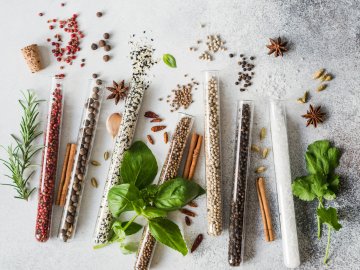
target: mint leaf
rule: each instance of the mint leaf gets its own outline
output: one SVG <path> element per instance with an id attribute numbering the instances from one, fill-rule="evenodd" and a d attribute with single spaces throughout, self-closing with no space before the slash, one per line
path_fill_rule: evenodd
<path id="1" fill-rule="evenodd" d="M 157 241 L 181 253 L 185 256 L 188 252 L 186 244 L 179 228 L 176 224 L 168 219 L 164 218 L 156 218 L 149 221 L 149 226 L 151 234 Z"/>
<path id="2" fill-rule="evenodd" d="M 176 178 L 171 180 L 170 180 L 159 186 L 158 191 L 154 200 L 154 205 L 158 208 L 170 211 L 176 210 L 181 208 L 199 196 L 205 193 L 205 190 L 199 185 L 193 181 L 191 181 L 181 178 Z"/>
<path id="3" fill-rule="evenodd" d="M 317 214 L 319 217 L 321 222 L 326 224 L 337 231 L 342 228 L 341 224 L 339 224 L 338 219 L 337 210 L 334 208 L 331 207 L 327 208 L 318 208 L 317 210 Z"/>
<path id="4" fill-rule="evenodd" d="M 144 209 L 143 209 L 141 213 L 145 218 L 150 219 L 156 218 L 159 217 L 166 217 L 167 213 L 166 211 L 153 207 L 152 207 L 149 206 Z"/>
<path id="5" fill-rule="evenodd" d="M 142 189 L 151 184 L 156 176 L 158 169 L 156 158 L 146 144 L 140 141 L 136 141 L 125 153 L 121 164 L 120 173 L 120 177 L 121 183 L 130 183 L 135 185 L 138 189 Z"/>
<path id="6" fill-rule="evenodd" d="M 163 57 L 163 62 L 167 65 L 172 68 L 176 68 L 177 67 L 175 57 L 170 54 L 164 54 Z"/>
<path id="7" fill-rule="evenodd" d="M 306 201 L 311 201 L 315 199 L 316 197 L 316 195 L 312 192 L 311 185 L 311 181 L 309 180 L 309 176 L 305 176 L 297 178 L 296 178 L 294 182 L 292 184 L 292 191 L 295 196 L 296 196 L 300 199 Z"/>
<path id="8" fill-rule="evenodd" d="M 120 248 L 123 254 L 126 255 L 135 253 L 137 251 L 139 243 L 137 242 L 129 242 L 127 243 L 120 243 Z"/>
<path id="9" fill-rule="evenodd" d="M 132 203 L 130 202 L 138 200 L 140 197 L 140 193 L 138 189 L 132 184 L 120 184 L 122 185 L 113 186 L 115 187 L 111 188 L 108 194 L 108 203 L 110 211 L 114 217 L 118 217 L 122 212 L 129 211 L 133 210 Z"/>

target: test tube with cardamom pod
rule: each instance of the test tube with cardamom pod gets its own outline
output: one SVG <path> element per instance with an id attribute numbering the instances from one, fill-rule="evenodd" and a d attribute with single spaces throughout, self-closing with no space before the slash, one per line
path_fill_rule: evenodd
<path id="1" fill-rule="evenodd" d="M 205 172 L 207 192 L 207 204 L 208 226 L 208 235 L 217 236 L 221 234 L 223 228 L 222 215 L 221 181 L 221 146 L 220 117 L 220 95 L 218 71 L 205 71 L 204 93 L 205 107 L 205 134 L 204 138 L 205 158 Z"/>
<path id="2" fill-rule="evenodd" d="M 237 115 L 235 139 L 235 156 L 234 179 L 231 202 L 229 229 L 229 240 L 228 261 L 231 266 L 239 266 L 242 260 L 244 252 L 244 243 L 246 204 L 246 195 L 248 172 L 250 161 L 250 153 L 251 137 L 253 114 L 253 110 L 254 106 L 252 101 L 239 101 L 237 109 Z"/>
<path id="3" fill-rule="evenodd" d="M 36 224 L 35 237 L 38 241 L 43 242 L 47 241 L 50 236 L 51 219 L 56 177 L 57 171 L 58 155 L 60 144 L 61 127 L 62 121 L 64 99 L 63 84 L 63 79 L 53 78 L 52 81 L 52 86 L 50 90 L 49 107 L 47 119 L 46 129 L 44 133 L 44 146 L 42 160 L 42 165 L 40 181 L 38 191 L 38 202 Z"/>
<path id="4" fill-rule="evenodd" d="M 286 110 L 284 101 L 278 100 L 272 100 L 270 103 L 270 114 L 271 132 L 273 148 L 274 166 L 276 179 L 278 203 L 279 207 L 280 220 L 282 244 L 284 261 L 285 266 L 289 268 L 297 268 L 300 264 L 300 257 L 299 252 L 297 232 L 295 211 L 291 183 L 292 182 L 290 165 L 289 146 L 287 133 Z"/>
<path id="5" fill-rule="evenodd" d="M 62 241 L 66 242 L 74 238 L 80 210 L 81 202 L 85 185 L 88 168 L 98 124 L 103 94 L 104 90 L 102 85 L 97 85 L 95 80 L 91 80 L 90 85 L 90 92 L 84 104 L 82 118 L 80 124 L 77 141 L 77 145 L 70 180 L 66 179 L 64 185 L 68 185 L 67 194 L 62 194 L 62 197 L 66 196 L 66 200 L 61 219 L 58 236 Z M 62 201 L 65 198 L 61 198 Z"/>
<path id="6" fill-rule="evenodd" d="M 162 168 L 158 182 L 159 185 L 167 181 L 176 177 L 181 163 L 184 152 L 192 127 L 194 121 L 194 117 L 183 113 L 179 113 L 179 119 L 176 126 L 165 161 Z M 155 250 L 156 242 L 155 238 L 151 234 L 148 225 L 144 229 L 138 250 L 134 270 L 146 270 L 150 268 L 151 261 Z"/>
<path id="7" fill-rule="evenodd" d="M 109 169 L 101 201 L 94 233 L 94 245 L 105 244 L 108 240 L 109 235 L 113 218 L 108 206 L 107 198 L 110 189 L 118 183 L 118 173 L 125 151 L 129 149 L 132 143 L 136 128 L 136 125 L 139 113 L 142 103 L 145 91 L 145 85 L 139 83 L 137 84 L 133 83 L 131 87 L 125 103 L 125 105 L 122 122 L 119 128 L 118 134 L 115 138 L 115 142 L 113 150 Z"/>

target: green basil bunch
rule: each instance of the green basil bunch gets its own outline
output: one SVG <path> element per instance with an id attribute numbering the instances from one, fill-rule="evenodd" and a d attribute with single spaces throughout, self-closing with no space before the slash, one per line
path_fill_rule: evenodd
<path id="1" fill-rule="evenodd" d="M 180 178 L 171 179 L 160 185 L 152 184 L 157 174 L 158 170 L 156 159 L 150 149 L 142 141 L 136 141 L 124 155 L 120 170 L 119 179 L 120 184 L 115 186 L 109 191 L 108 198 L 108 202 L 109 208 L 115 220 L 112 226 L 112 232 L 109 241 L 104 245 L 95 246 L 96 249 L 115 242 L 120 243 L 120 248 L 125 255 L 137 251 L 137 243 L 133 242 L 126 242 L 126 237 L 136 233 L 143 227 L 133 221 L 140 216 L 147 220 L 152 235 L 157 241 L 186 255 L 188 251 L 186 244 L 179 228 L 176 224 L 167 218 L 167 214 L 172 211 L 178 210 L 186 205 L 191 201 L 204 194 L 205 190 L 195 182 Z M 133 218 L 128 221 L 121 221 L 121 214 L 128 211 L 135 212 Z"/>

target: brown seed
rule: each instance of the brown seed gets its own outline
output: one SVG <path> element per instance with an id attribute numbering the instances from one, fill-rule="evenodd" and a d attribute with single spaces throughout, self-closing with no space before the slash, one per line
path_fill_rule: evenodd
<path id="1" fill-rule="evenodd" d="M 103 36 L 104 39 L 109 39 L 110 38 L 110 34 L 108 33 L 104 33 Z"/>
<path id="2" fill-rule="evenodd" d="M 199 234 L 196 238 L 191 248 L 191 253 L 193 253 L 199 246 L 203 240 L 203 234 Z"/>
<path id="3" fill-rule="evenodd" d="M 164 141 L 166 145 L 168 142 L 168 133 L 166 132 L 164 132 Z"/>
<path id="4" fill-rule="evenodd" d="M 103 13 L 101 12 L 97 12 L 96 15 L 98 17 L 102 17 Z"/>
<path id="5" fill-rule="evenodd" d="M 185 208 L 183 208 L 179 210 L 180 212 L 188 216 L 195 217 L 196 215 L 194 212 Z"/>
<path id="6" fill-rule="evenodd" d="M 101 79 L 97 79 L 96 82 L 97 85 L 102 85 L 102 80 Z"/>
<path id="7" fill-rule="evenodd" d="M 99 46 L 102 47 L 106 46 L 106 41 L 104 40 L 100 40 L 99 42 Z"/>
<path id="8" fill-rule="evenodd" d="M 151 131 L 156 132 L 160 131 L 166 128 L 166 126 L 165 125 L 161 125 L 159 126 L 155 126 L 151 127 Z"/>
<path id="9" fill-rule="evenodd" d="M 190 226 L 191 224 L 191 219 L 187 216 L 185 216 L 185 222 L 187 226 Z"/>
<path id="10" fill-rule="evenodd" d="M 191 201 L 191 202 L 187 204 L 191 207 L 195 207 L 194 208 L 198 207 L 197 203 L 195 201 Z"/>
<path id="11" fill-rule="evenodd" d="M 90 161 L 91 165 L 96 166 L 100 166 L 101 164 L 101 163 L 95 160 L 91 160 L 91 163 Z"/>
<path id="12" fill-rule="evenodd" d="M 105 161 L 108 160 L 108 159 L 110 155 L 111 154 L 107 151 L 105 152 L 104 153 L 104 159 Z"/>
<path id="13" fill-rule="evenodd" d="M 111 50 L 111 46 L 110 45 L 106 45 L 105 47 L 104 45 L 104 50 L 106 51 L 110 51 Z"/>
<path id="14" fill-rule="evenodd" d="M 98 186 L 98 185 L 97 181 L 95 177 L 92 177 L 91 180 L 91 185 L 95 188 L 99 187 Z"/>
<path id="15" fill-rule="evenodd" d="M 150 144 L 154 145 L 154 141 L 152 137 L 150 136 L 152 135 L 147 135 L 147 140 L 148 140 Z"/>
<path id="16" fill-rule="evenodd" d="M 107 62 L 110 60 L 110 56 L 108 55 L 104 55 L 103 58 L 104 61 Z"/>
<path id="17" fill-rule="evenodd" d="M 151 122 L 153 123 L 154 122 L 161 122 L 164 120 L 160 118 L 155 118 L 150 121 Z"/>
<path id="18" fill-rule="evenodd" d="M 145 112 L 144 116 L 148 118 L 160 118 L 158 117 L 160 116 L 155 113 L 151 111 L 146 111 L 148 112 Z"/>
<path id="19" fill-rule="evenodd" d="M 98 49 L 98 45 L 94 43 L 91 44 L 91 49 L 94 50 Z"/>
<path id="20" fill-rule="evenodd" d="M 93 73 L 92 76 L 95 80 L 98 76 L 96 73 Z"/>

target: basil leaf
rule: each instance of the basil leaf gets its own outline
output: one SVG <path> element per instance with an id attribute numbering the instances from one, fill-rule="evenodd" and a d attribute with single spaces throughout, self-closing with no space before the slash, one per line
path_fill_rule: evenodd
<path id="1" fill-rule="evenodd" d="M 156 218 L 149 221 L 149 226 L 151 234 L 157 241 L 179 252 L 185 256 L 188 252 L 186 244 L 178 226 L 173 222 L 168 219 L 164 218 Z"/>
<path id="2" fill-rule="evenodd" d="M 112 225 L 112 230 L 114 233 L 115 234 L 113 238 L 112 237 L 112 241 L 123 241 L 125 239 L 126 235 L 125 231 L 124 230 L 120 221 L 115 221 Z"/>
<path id="3" fill-rule="evenodd" d="M 120 248 L 123 254 L 126 255 L 132 254 L 136 252 L 138 248 L 139 244 L 138 242 L 130 242 L 126 243 L 120 243 Z"/>
<path id="4" fill-rule="evenodd" d="M 158 209 L 154 207 L 145 207 L 147 208 L 143 209 L 141 214 L 145 217 L 145 218 L 150 219 L 161 217 L 166 217 L 167 213 L 166 211 L 159 209 Z"/>
<path id="5" fill-rule="evenodd" d="M 125 233 L 127 236 L 135 234 L 142 229 L 142 225 L 139 224 L 135 222 L 133 222 L 126 228 Z M 127 225 L 128 221 L 123 221 L 125 222 L 121 222 L 121 225 L 123 229 L 126 225 Z"/>
<path id="6" fill-rule="evenodd" d="M 171 211 L 179 209 L 186 205 L 191 201 L 201 195 L 205 193 L 205 190 L 199 185 L 193 181 L 191 181 L 181 178 L 177 178 L 168 181 L 161 185 L 159 187 L 158 191 L 154 200 L 154 204 L 157 208 L 166 210 Z"/>
<path id="7" fill-rule="evenodd" d="M 322 207 L 317 209 L 317 214 L 320 219 L 321 222 L 326 224 L 337 231 L 342 228 L 341 223 L 340 225 L 338 221 L 337 210 L 334 208 L 330 207 L 326 209 L 327 208 Z"/>
<path id="8" fill-rule="evenodd" d="M 118 217 L 122 212 L 134 210 L 131 202 L 134 201 L 138 200 L 140 196 L 140 193 L 138 189 L 132 184 L 120 184 L 122 185 L 113 186 L 115 187 L 111 188 L 108 194 L 108 203 L 110 211 L 114 217 Z"/>
<path id="9" fill-rule="evenodd" d="M 158 169 L 157 163 L 155 157 L 151 151 L 146 145 L 146 144 L 140 141 L 136 141 L 125 153 L 121 164 L 120 173 L 120 179 L 122 183 L 130 183 L 135 185 L 138 189 L 142 189 L 152 183 L 157 173 Z"/>
<path id="10" fill-rule="evenodd" d="M 148 186 L 140 191 L 142 197 L 148 204 L 152 203 L 152 202 L 156 195 L 158 191 L 158 185 L 154 184 L 152 184 Z"/>
<path id="11" fill-rule="evenodd" d="M 164 54 L 163 57 L 163 62 L 167 65 L 172 68 L 176 68 L 177 67 L 175 58 L 170 54 Z"/>
<path id="12" fill-rule="evenodd" d="M 316 195 L 312 192 L 311 187 L 311 183 L 308 176 L 304 176 L 302 177 L 296 178 L 294 182 L 292 184 L 292 191 L 295 196 L 296 196 L 300 199 L 306 201 L 311 201 L 315 199 L 316 197 Z"/>

